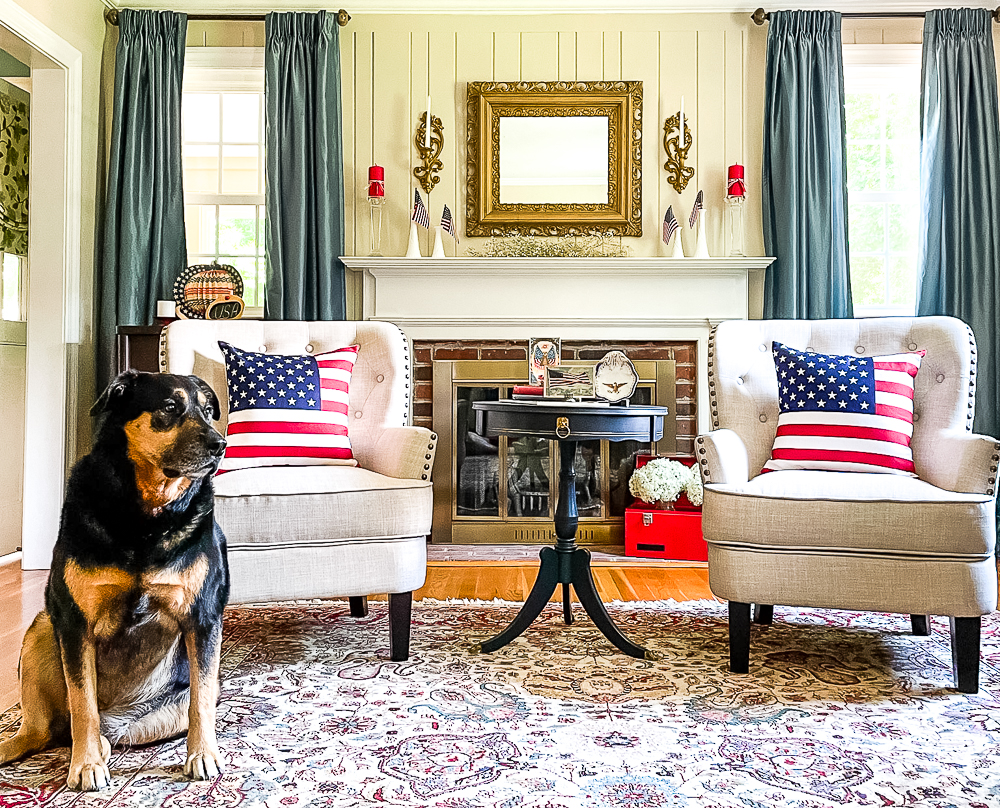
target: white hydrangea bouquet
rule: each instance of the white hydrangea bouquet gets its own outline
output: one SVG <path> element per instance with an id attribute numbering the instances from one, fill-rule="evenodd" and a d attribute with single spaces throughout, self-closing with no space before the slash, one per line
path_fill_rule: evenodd
<path id="1" fill-rule="evenodd" d="M 675 460 L 664 458 L 656 458 L 647 463 L 633 473 L 629 482 L 629 492 L 645 503 L 671 507 L 683 493 L 692 506 L 701 506 L 703 499 L 703 490 L 699 471 L 696 466 L 689 467 Z"/>

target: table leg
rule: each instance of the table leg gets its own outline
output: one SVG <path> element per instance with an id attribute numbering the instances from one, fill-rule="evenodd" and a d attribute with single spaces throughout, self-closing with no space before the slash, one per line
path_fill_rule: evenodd
<path id="1" fill-rule="evenodd" d="M 555 517 L 556 548 L 546 547 L 540 551 L 540 568 L 535 583 L 524 604 L 508 628 L 498 635 L 479 644 L 478 650 L 488 653 L 495 651 L 514 640 L 538 617 L 559 584 L 563 584 L 563 617 L 567 626 L 573 622 L 570 600 L 570 586 L 575 587 L 578 596 L 587 613 L 604 636 L 623 653 L 642 659 L 653 658 L 646 649 L 628 640 L 615 625 L 600 598 L 592 577 L 590 565 L 591 554 L 588 550 L 577 547 L 575 538 L 578 522 L 575 463 L 577 441 L 564 440 L 559 442 L 560 461 L 559 496 Z"/>
<path id="2" fill-rule="evenodd" d="M 570 625 L 573 623 L 573 618 L 570 597 L 570 584 L 567 583 L 563 583 L 563 611 L 565 624 Z"/>
<path id="3" fill-rule="evenodd" d="M 540 552 L 541 563 L 537 578 L 523 606 L 509 627 L 498 635 L 481 643 L 478 647 L 480 651 L 488 653 L 495 651 L 511 642 L 522 633 L 537 617 L 545 607 L 559 582 L 559 560 L 557 552 L 552 547 L 544 547 Z"/>
<path id="4" fill-rule="evenodd" d="M 584 608 L 602 634 L 616 647 L 627 655 L 641 659 L 652 659 L 649 651 L 627 639 L 613 621 L 600 598 L 592 577 L 590 565 L 591 554 L 588 550 L 580 548 L 573 554 L 572 565 L 573 585 Z"/>

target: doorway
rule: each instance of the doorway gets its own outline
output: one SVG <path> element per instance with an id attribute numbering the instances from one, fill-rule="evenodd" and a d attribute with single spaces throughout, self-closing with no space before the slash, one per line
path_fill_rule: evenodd
<path id="1" fill-rule="evenodd" d="M 5 439 L 0 442 L 0 513 L 21 514 L 23 510 L 24 429 L 25 423 L 27 248 L 28 236 L 28 144 L 30 128 L 30 68 L 5 51 L 0 50 L 0 191 L 0 417 Z M 19 549 L 21 545 L 21 519 L 0 519 L 0 558 Z"/>
<path id="2" fill-rule="evenodd" d="M 83 62 L 81 53 L 12 0 L 0 0 L 0 49 L 31 69 L 31 113 L 29 142 L 28 193 L 31 209 L 26 260 L 32 276 L 22 295 L 25 314 L 21 344 L 9 346 L 23 349 L 23 448 L 21 506 L 11 514 L 3 501 L 4 521 L 19 522 L 24 569 L 47 569 L 57 533 L 68 459 L 75 455 L 73 423 L 77 409 L 73 363 L 80 334 L 80 259 Z M 4 423 L 4 441 L 8 440 L 8 425 Z"/>

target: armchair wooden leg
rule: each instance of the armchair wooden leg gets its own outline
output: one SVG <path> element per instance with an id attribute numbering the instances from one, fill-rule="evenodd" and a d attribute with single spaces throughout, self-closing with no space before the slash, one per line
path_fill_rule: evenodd
<path id="1" fill-rule="evenodd" d="M 388 594 L 390 631 L 390 657 L 392 661 L 406 661 L 409 656 L 412 592 Z"/>
<path id="2" fill-rule="evenodd" d="M 957 690 L 963 693 L 977 693 L 979 688 L 980 642 L 981 617 L 950 617 L 950 626 L 954 682 Z"/>
<path id="3" fill-rule="evenodd" d="M 911 615 L 912 634 L 916 636 L 929 636 L 931 632 L 930 630 L 929 617 L 926 615 Z"/>
<path id="4" fill-rule="evenodd" d="M 352 617 L 364 617 L 368 616 L 368 604 L 366 596 L 354 596 L 349 597 L 350 611 Z"/>
<path id="5" fill-rule="evenodd" d="M 762 625 L 771 625 L 773 622 L 773 605 L 754 604 L 753 611 L 753 622 Z"/>
<path id="6" fill-rule="evenodd" d="M 749 673 L 749 657 L 751 610 L 750 604 L 730 601 L 728 604 L 729 622 L 730 671 L 734 673 Z"/>

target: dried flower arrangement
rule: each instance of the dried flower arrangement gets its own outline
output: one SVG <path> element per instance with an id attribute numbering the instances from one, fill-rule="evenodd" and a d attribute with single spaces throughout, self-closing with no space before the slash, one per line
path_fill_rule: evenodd
<path id="1" fill-rule="evenodd" d="M 602 234 L 578 236 L 566 236 L 551 240 L 543 237 L 515 235 L 492 237 L 485 242 L 481 248 L 469 248 L 468 255 L 476 257 L 627 257 L 632 255 L 631 247 L 621 245 L 621 237 Z"/>

